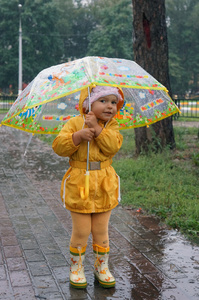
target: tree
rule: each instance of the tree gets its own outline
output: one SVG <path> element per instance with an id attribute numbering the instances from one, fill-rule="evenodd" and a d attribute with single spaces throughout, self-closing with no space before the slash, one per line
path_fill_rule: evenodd
<path id="1" fill-rule="evenodd" d="M 83 5 L 80 0 L 44 0 L 46 1 L 37 0 L 33 1 L 29 0 L 20 0 L 22 7 L 22 11 L 21 15 L 23 36 L 22 35 L 23 55 L 23 80 L 27 83 L 31 81 L 42 69 L 67 61 L 70 59 L 79 58 L 86 55 L 88 44 L 88 37 L 90 32 L 96 23 L 90 11 L 89 5 Z M 0 88 L 6 89 L 11 83 L 17 93 L 18 79 L 18 35 L 19 21 L 18 0 L 0 0 L 0 37 L 1 41 L 0 46 Z"/>
<path id="2" fill-rule="evenodd" d="M 73 25 L 72 21 L 74 17 L 74 9 L 75 9 L 74 5 L 73 0 L 62 0 L 56 1 L 58 0 L 53 0 L 54 5 L 56 6 L 57 12 L 57 18 L 54 25 L 57 31 L 57 35 L 59 35 L 59 42 L 62 48 L 61 55 L 58 62 L 57 63 L 61 62 L 65 62 L 69 59 L 71 59 L 73 51 L 70 49 L 73 48 L 73 33 L 74 35 L 73 29 Z"/>
<path id="3" fill-rule="evenodd" d="M 170 60 L 169 58 L 170 68 L 171 82 L 172 92 L 175 94 L 183 94 L 190 89 L 195 93 L 198 89 L 198 85 L 199 77 L 198 79 L 199 59 L 199 24 L 198 20 L 199 10 L 199 5 L 198 0 L 166 0 L 167 18 L 168 30 L 169 52 Z"/>
<path id="4" fill-rule="evenodd" d="M 95 16 L 97 24 L 90 34 L 89 39 L 88 55 L 95 55 L 131 59 L 133 58 L 132 37 L 132 15 L 131 10 L 132 4 L 130 0 L 124 0 L 108 1 L 100 0 L 102 1 L 94 2 Z"/>
<path id="5" fill-rule="evenodd" d="M 60 36 L 57 30 L 56 24 L 58 17 L 58 11 L 52 0 L 39 1 L 21 0 L 22 8 L 22 12 L 21 17 L 22 21 L 23 41 L 22 39 L 23 49 L 23 80 L 27 82 L 31 81 L 37 73 L 43 69 L 59 62 L 62 54 L 62 44 L 60 40 Z M 5 0 L 0 0 L 0 36 L 1 40 L 0 47 L 0 87 L 7 87 L 11 84 L 17 91 L 18 71 L 18 34 L 19 20 L 18 1 L 14 0 L 7 1 Z"/>
<path id="6" fill-rule="evenodd" d="M 23 76 L 24 80 L 29 82 L 33 79 L 35 75 L 43 69 L 48 67 L 59 63 L 62 52 L 63 46 L 62 39 L 60 39 L 60 35 L 57 29 L 57 21 L 59 16 L 57 7 L 52 0 L 38 1 L 25 0 L 23 7 L 22 21 L 23 29 Z"/>
<path id="7" fill-rule="evenodd" d="M 169 73 L 168 66 L 168 49 L 165 10 L 165 0 L 159 0 L 149 1 L 147 0 L 133 0 L 133 16 L 134 38 L 133 48 L 135 61 L 165 86 L 170 91 Z M 135 129 L 136 151 L 138 155 L 141 151 L 147 152 L 151 147 L 155 152 L 168 145 L 171 149 L 175 147 L 175 143 L 173 130 L 171 117 L 163 120 L 152 125 L 148 128 L 144 127 Z"/>
<path id="8" fill-rule="evenodd" d="M 84 5 L 81 0 L 76 0 L 75 2 L 75 6 L 73 12 L 71 21 L 72 25 L 71 44 L 71 57 L 74 58 L 80 58 L 86 56 L 87 52 L 88 52 L 89 42 L 89 37 L 90 33 L 96 25 L 96 21 L 94 16 L 91 12 L 91 6 L 89 5 Z"/>
<path id="9" fill-rule="evenodd" d="M 7 87 L 11 84 L 14 85 L 16 81 L 15 82 L 15 77 L 18 71 L 18 26 L 19 22 L 18 15 L 18 7 L 16 1 L 10 0 L 11 1 L 1 0 L 0 3 L 0 41 L 1 39 L 0 48 L 0 87 Z"/>

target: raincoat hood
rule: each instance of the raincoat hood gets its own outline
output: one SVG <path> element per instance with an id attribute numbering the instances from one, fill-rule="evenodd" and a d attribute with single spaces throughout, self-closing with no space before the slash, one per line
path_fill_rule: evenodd
<path id="1" fill-rule="evenodd" d="M 88 88 L 84 88 L 86 89 L 81 90 L 79 102 L 79 110 L 81 115 L 84 115 L 86 112 L 84 106 L 83 108 L 83 103 L 86 99 L 88 96 Z M 122 100 L 123 101 L 119 101 L 117 105 L 117 111 L 118 111 L 123 107 L 124 103 L 124 95 L 122 89 L 119 87 L 116 88 L 118 89 L 120 96 L 121 94 Z M 90 91 L 90 94 L 92 90 L 95 86 L 96 85 L 89 87 Z"/>

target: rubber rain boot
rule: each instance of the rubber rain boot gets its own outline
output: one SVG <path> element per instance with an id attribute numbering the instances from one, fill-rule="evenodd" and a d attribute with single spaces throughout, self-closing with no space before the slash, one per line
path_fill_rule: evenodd
<path id="1" fill-rule="evenodd" d="M 110 288 L 115 286 L 115 279 L 112 275 L 109 270 L 108 264 L 109 254 L 110 247 L 106 248 L 104 248 L 96 244 L 94 244 L 93 247 L 93 251 L 95 255 L 94 273 L 95 277 L 98 281 L 101 286 L 105 288 Z"/>
<path id="2" fill-rule="evenodd" d="M 83 247 L 74 248 L 70 246 L 70 257 L 71 261 L 70 272 L 70 283 L 72 287 L 79 289 L 83 289 L 87 287 L 87 283 L 86 278 L 84 272 L 84 261 L 85 257 L 86 247 L 87 246 Z"/>

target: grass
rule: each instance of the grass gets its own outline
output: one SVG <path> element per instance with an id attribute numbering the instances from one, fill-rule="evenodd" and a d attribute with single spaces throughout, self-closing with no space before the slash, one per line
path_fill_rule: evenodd
<path id="1" fill-rule="evenodd" d="M 188 117 L 182 116 L 180 115 L 177 119 L 175 116 L 174 114 L 174 121 L 185 122 L 197 122 L 198 120 L 199 115 L 196 119 L 196 117 L 190 117 L 192 116 Z"/>
<path id="2" fill-rule="evenodd" d="M 199 149 L 198 128 L 193 128 L 174 127 L 177 150 L 173 151 L 165 150 L 164 152 L 156 154 L 152 153 L 145 155 L 140 155 L 138 158 L 134 157 L 135 148 L 134 139 L 134 130 L 123 131 L 124 140 L 123 145 L 119 153 L 115 157 L 113 166 L 121 178 L 121 183 L 122 205 L 137 209 L 141 207 L 145 212 L 159 217 L 172 227 L 177 229 L 199 244 Z"/>

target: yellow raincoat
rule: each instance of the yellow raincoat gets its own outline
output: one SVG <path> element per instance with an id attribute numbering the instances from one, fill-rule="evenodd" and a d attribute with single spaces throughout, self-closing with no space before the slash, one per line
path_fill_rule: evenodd
<path id="1" fill-rule="evenodd" d="M 79 188 L 85 186 L 85 179 L 87 155 L 87 141 L 82 142 L 77 146 L 74 145 L 72 137 L 73 133 L 87 127 L 84 123 L 84 118 L 82 105 L 84 100 L 88 95 L 87 89 L 81 91 L 79 106 L 81 115 L 73 118 L 68 121 L 53 142 L 53 150 L 60 156 L 69 157 L 71 166 L 63 177 L 61 187 L 61 197 L 65 207 L 71 211 L 81 213 L 98 213 L 107 211 L 112 209 L 118 205 L 118 201 L 120 197 L 119 184 L 119 179 L 113 167 L 111 166 L 112 158 L 118 151 L 122 144 L 123 138 L 119 131 L 119 127 L 117 121 L 113 119 L 106 123 L 99 121 L 99 124 L 103 129 L 99 136 L 90 142 L 89 162 L 101 162 L 101 170 L 89 170 L 89 196 L 86 200 L 81 199 Z M 120 101 L 118 105 L 118 110 L 122 107 L 123 103 Z M 123 94 L 121 90 L 120 92 L 123 97 Z"/>

